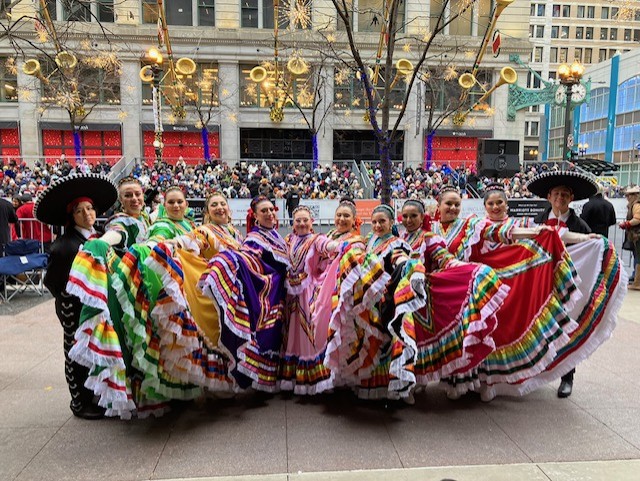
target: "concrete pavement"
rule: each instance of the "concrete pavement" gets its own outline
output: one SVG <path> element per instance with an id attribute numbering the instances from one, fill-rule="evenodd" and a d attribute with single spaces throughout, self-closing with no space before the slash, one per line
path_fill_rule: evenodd
<path id="1" fill-rule="evenodd" d="M 640 377 L 638 348 L 640 341 L 640 292 L 628 293 L 614 336 L 590 358 L 578 367 L 573 395 L 564 401 L 556 398 L 554 384 L 522 398 L 499 398 L 485 405 L 475 394 L 450 402 L 436 386 L 417 396 L 415 406 L 357 401 L 348 391 L 312 398 L 252 395 L 232 400 L 209 399 L 188 405 L 160 419 L 125 421 L 110 419 L 91 422 L 72 417 L 68 407 L 69 397 L 63 373 L 62 334 L 51 299 L 27 310 L 0 317 L 0 480 L 196 480 L 348 481 L 373 480 L 555 480 L 637 480 L 640 467 Z"/>

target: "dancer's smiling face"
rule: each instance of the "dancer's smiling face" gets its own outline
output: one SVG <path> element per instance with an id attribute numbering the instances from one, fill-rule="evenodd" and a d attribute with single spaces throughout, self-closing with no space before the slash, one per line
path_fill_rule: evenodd
<path id="1" fill-rule="evenodd" d="M 441 197 L 438 206 L 441 222 L 448 223 L 453 221 L 458 218 L 461 210 L 461 198 L 459 194 L 452 191 L 444 193 Z"/>
<path id="2" fill-rule="evenodd" d="M 392 222 L 390 218 L 383 212 L 375 212 L 372 216 L 371 225 L 372 223 L 372 230 L 374 234 L 380 237 L 385 235 L 391 232 L 392 226 Z"/>
<path id="3" fill-rule="evenodd" d="M 336 211 L 334 221 L 336 228 L 339 233 L 343 233 L 350 232 L 353 228 L 355 220 L 352 210 L 346 206 L 340 206 Z"/>
<path id="4" fill-rule="evenodd" d="M 120 200 L 122 204 L 124 213 L 137 218 L 140 214 L 144 205 L 144 195 L 141 185 L 135 182 L 130 182 L 120 185 L 119 192 Z"/>
<path id="5" fill-rule="evenodd" d="M 304 209 L 300 209 L 294 214 L 293 223 L 293 228 L 295 233 L 300 236 L 308 234 L 311 230 L 312 226 L 312 220 L 311 216 L 308 211 Z"/>
<path id="6" fill-rule="evenodd" d="M 276 222 L 276 211 L 274 206 L 271 201 L 265 200 L 260 202 L 256 205 L 254 209 L 254 213 L 257 223 L 261 226 L 267 229 L 274 229 Z"/>
<path id="7" fill-rule="evenodd" d="M 165 195 L 164 206 L 168 216 L 170 219 L 178 221 L 183 220 L 188 204 L 184 195 L 183 191 L 172 190 Z"/>
<path id="8" fill-rule="evenodd" d="M 230 209 L 226 200 L 223 196 L 219 195 L 213 195 L 209 200 L 207 206 L 208 217 L 209 217 L 211 223 L 219 225 L 226 224 L 228 223 L 231 215 Z"/>
<path id="9" fill-rule="evenodd" d="M 421 212 L 418 206 L 417 206 L 410 203 L 403 206 L 401 215 L 402 217 L 402 223 L 405 228 L 408 232 L 413 232 L 419 229 L 422 225 L 424 220 L 425 214 Z"/>
<path id="10" fill-rule="evenodd" d="M 485 209 L 490 220 L 495 221 L 499 221 L 504 220 L 507 216 L 507 210 L 508 206 L 505 198 L 503 194 L 495 192 L 489 195 L 485 202 Z"/>

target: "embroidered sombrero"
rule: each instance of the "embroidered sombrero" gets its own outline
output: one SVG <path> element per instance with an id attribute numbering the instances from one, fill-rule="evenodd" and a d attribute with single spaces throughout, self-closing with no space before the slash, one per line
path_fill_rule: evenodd
<path id="1" fill-rule="evenodd" d="M 573 171 L 548 171 L 539 174 L 526 184 L 526 188 L 534 194 L 542 198 L 546 198 L 550 190 L 561 185 L 568 188 L 572 191 L 575 200 L 580 200 L 588 198 L 596 194 L 598 188 L 596 183 L 589 177 L 581 172 Z"/>
<path id="2" fill-rule="evenodd" d="M 35 217 L 40 221 L 47 224 L 64 226 L 69 222 L 69 215 L 66 207 L 76 199 L 86 197 L 92 200 L 97 215 L 104 213 L 117 201 L 117 189 L 113 182 L 106 177 L 98 174 L 88 173 L 86 174 L 73 174 L 57 179 L 38 196 L 34 208 Z"/>

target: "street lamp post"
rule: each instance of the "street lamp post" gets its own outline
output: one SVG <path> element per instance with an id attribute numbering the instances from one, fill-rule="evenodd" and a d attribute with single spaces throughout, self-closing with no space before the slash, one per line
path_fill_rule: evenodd
<path id="1" fill-rule="evenodd" d="M 581 85 L 580 81 L 584 72 L 585 68 L 579 61 L 575 60 L 571 65 L 565 64 L 561 64 L 557 70 L 559 81 L 564 90 L 564 94 L 566 101 L 564 132 L 564 139 L 563 160 L 567 161 L 571 160 L 574 141 L 571 127 L 572 101 L 576 102 L 581 101 L 584 97 L 584 86 Z"/>
<path id="2" fill-rule="evenodd" d="M 148 57 L 154 62 L 151 67 L 153 77 L 152 84 L 152 99 L 154 118 L 154 138 L 153 145 L 157 162 L 162 162 L 163 142 L 162 110 L 161 99 L 161 78 L 163 57 L 157 49 L 151 48 L 148 52 Z"/>
<path id="3" fill-rule="evenodd" d="M 587 143 L 579 143 L 578 146 L 578 152 L 580 157 L 585 157 L 586 155 L 587 150 L 589 146 L 589 144 Z"/>

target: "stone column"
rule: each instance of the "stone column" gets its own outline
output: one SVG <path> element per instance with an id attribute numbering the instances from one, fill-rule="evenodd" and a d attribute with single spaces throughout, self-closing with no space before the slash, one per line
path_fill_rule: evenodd
<path id="1" fill-rule="evenodd" d="M 321 74 L 324 81 L 325 87 L 321 93 L 322 101 L 318 110 L 317 116 L 321 117 L 327 109 L 331 109 L 320 126 L 318 126 L 318 132 L 317 137 L 318 141 L 319 159 L 319 164 L 331 163 L 333 160 L 333 110 L 334 88 L 334 70 L 333 65 L 325 65 Z"/>
<path id="2" fill-rule="evenodd" d="M 18 106 L 18 116 L 20 123 L 20 143 L 22 156 L 38 156 L 42 155 L 39 127 L 40 114 L 38 113 L 38 109 L 40 97 L 40 81 L 36 78 L 25 74 L 22 70 L 22 62 L 18 62 L 19 64 L 17 71 L 17 82 L 19 94 Z"/>
<path id="3" fill-rule="evenodd" d="M 130 60 L 122 62 L 121 89 L 121 111 L 127 114 L 121 119 L 122 125 L 122 137 L 123 155 L 128 159 L 142 157 L 141 109 L 142 101 L 142 84 L 139 78 L 140 63 Z"/>
<path id="4" fill-rule="evenodd" d="M 405 140 L 404 145 L 404 158 L 406 166 L 416 167 L 422 165 L 423 146 L 423 135 L 421 121 L 419 129 L 417 128 L 418 116 L 421 116 L 423 111 L 418 105 L 419 94 L 418 89 L 422 88 L 422 82 L 416 81 L 407 99 L 407 106 L 403 120 L 402 125 Z"/>
<path id="5" fill-rule="evenodd" d="M 239 90 L 240 86 L 239 75 L 239 66 L 238 62 L 225 62 L 218 63 L 219 92 L 220 104 L 220 154 L 222 160 L 232 165 L 240 158 L 240 144 L 239 127 L 237 121 L 239 114 Z"/>

